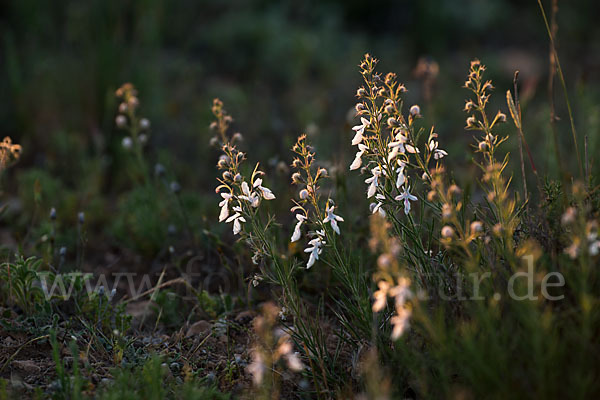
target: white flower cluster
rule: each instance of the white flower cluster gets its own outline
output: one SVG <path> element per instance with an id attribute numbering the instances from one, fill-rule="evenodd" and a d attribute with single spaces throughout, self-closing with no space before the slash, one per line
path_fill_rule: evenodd
<path id="1" fill-rule="evenodd" d="M 307 269 L 311 268 L 318 259 L 326 242 L 326 234 L 324 229 L 322 229 L 309 233 L 312 238 L 308 243 L 308 247 L 304 251 L 305 253 L 309 253 L 309 259 L 306 265 Z M 320 222 L 323 226 L 328 222 L 334 232 L 339 235 L 341 234 L 338 222 L 342 222 L 345 220 L 342 217 L 334 213 L 335 207 L 332 201 L 328 200 L 326 207 L 326 217 Z M 305 208 L 299 205 L 295 205 L 291 210 L 292 212 L 301 211 L 295 215 L 297 222 L 291 238 L 291 242 L 295 242 L 301 239 L 302 234 L 301 230 L 303 225 L 308 219 L 307 212 Z"/>
<path id="2" fill-rule="evenodd" d="M 222 184 L 216 188 L 216 192 L 221 194 L 222 200 L 219 204 L 220 209 L 219 222 L 233 223 L 233 231 L 234 235 L 239 234 L 242 230 L 242 223 L 247 222 L 246 218 L 251 210 L 259 207 L 261 200 L 272 200 L 276 197 L 270 189 L 262 185 L 263 181 L 262 178 L 256 178 L 264 173 L 255 169 L 249 185 L 238 172 L 230 182 L 226 181 L 228 170 L 224 175 L 224 179 L 219 180 Z M 230 210 L 231 203 L 235 204 Z"/>
<path id="3" fill-rule="evenodd" d="M 374 293 L 375 300 L 372 308 L 374 312 L 380 312 L 386 307 L 388 297 L 394 298 L 395 314 L 390 320 L 393 326 L 392 337 L 393 341 L 397 339 L 409 328 L 409 321 L 412 311 L 406 301 L 412 298 L 413 294 L 410 288 L 410 280 L 404 277 L 400 277 L 397 282 L 397 285 L 392 287 L 389 282 L 382 280 L 378 283 L 379 290 Z"/>

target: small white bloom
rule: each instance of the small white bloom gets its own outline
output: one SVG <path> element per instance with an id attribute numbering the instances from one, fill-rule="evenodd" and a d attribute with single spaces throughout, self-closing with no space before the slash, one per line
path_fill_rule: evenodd
<path id="1" fill-rule="evenodd" d="M 403 277 L 398 278 L 398 284 L 389 290 L 390 297 L 394 297 L 395 301 L 396 307 L 403 307 L 407 299 L 410 299 L 412 296 L 412 292 L 410 289 L 410 279 Z"/>
<path id="2" fill-rule="evenodd" d="M 260 191 L 262 195 L 262 197 L 266 200 L 270 200 L 275 199 L 275 195 L 273 194 L 271 190 L 263 186 L 262 185 L 262 180 L 263 179 L 260 178 L 256 179 L 253 185 L 253 187 Z"/>
<path id="3" fill-rule="evenodd" d="M 370 125 L 370 121 L 363 117 L 361 117 L 361 124 L 357 125 L 352 128 L 356 133 L 353 139 L 352 140 L 352 145 L 356 145 L 362 142 L 365 129 L 367 127 Z"/>
<path id="4" fill-rule="evenodd" d="M 318 259 L 322 251 L 322 246 L 327 243 L 323 239 L 325 235 L 324 231 L 317 231 L 317 237 L 308 242 L 309 246 L 303 252 L 310 253 L 309 260 L 307 263 L 307 269 L 311 268 Z"/>
<path id="5" fill-rule="evenodd" d="M 128 136 L 127 136 L 122 139 L 122 145 L 124 149 L 129 150 L 132 148 L 133 144 L 132 138 Z"/>
<path id="6" fill-rule="evenodd" d="M 371 203 L 370 205 L 370 209 L 373 215 L 374 214 L 378 212 L 382 217 L 386 217 L 386 213 L 382 206 L 383 206 L 383 202 L 382 202 L 385 198 L 385 196 L 381 194 L 378 194 L 375 196 L 378 201 L 377 203 Z"/>
<path id="7" fill-rule="evenodd" d="M 430 151 L 433 152 L 434 159 L 438 160 L 449 154 L 447 152 L 441 149 L 438 149 L 438 141 L 432 140 L 429 142 L 429 146 L 428 146 Z"/>
<path id="8" fill-rule="evenodd" d="M 233 195 L 229 193 L 220 193 L 223 199 L 218 205 L 222 208 L 221 209 L 219 217 L 219 222 L 221 222 L 228 218 L 229 214 L 229 206 L 228 208 L 229 203 L 233 197 Z"/>
<path id="9" fill-rule="evenodd" d="M 409 325 L 409 320 L 412 313 L 411 309 L 406 307 L 398 307 L 396 310 L 396 315 L 391 318 L 391 322 L 393 326 L 392 334 L 391 336 L 392 340 L 396 340 L 408 329 Z"/>
<path id="10" fill-rule="evenodd" d="M 388 282 L 381 280 L 378 284 L 379 290 L 374 293 L 373 295 L 375 299 L 374 304 L 373 302 L 372 308 L 373 312 L 378 312 L 384 309 L 387 303 L 387 298 L 390 285 Z"/>
<path id="11" fill-rule="evenodd" d="M 388 162 L 394 159 L 399 154 L 405 154 L 406 150 L 406 145 L 408 138 L 401 132 L 395 136 L 395 140 L 389 143 L 388 146 L 392 151 L 388 154 Z"/>
<path id="12" fill-rule="evenodd" d="M 326 211 L 327 215 L 325 219 L 324 218 L 323 223 L 327 223 L 328 222 L 330 223 L 332 228 L 336 233 L 336 234 L 340 235 L 340 230 L 338 225 L 338 221 L 343 223 L 344 219 L 343 218 L 333 213 L 333 212 L 335 208 L 333 204 L 329 205 L 329 201 L 326 207 Z"/>
<path id="13" fill-rule="evenodd" d="M 403 161 L 399 160 L 398 163 L 399 167 L 396 170 L 396 171 L 398 175 L 396 183 L 396 187 L 399 189 L 406 183 L 407 179 L 404 173 L 405 168 L 407 164 Z"/>
<path id="14" fill-rule="evenodd" d="M 365 152 L 368 148 L 367 146 L 359 142 L 358 146 L 359 150 L 356 154 L 354 160 L 350 166 L 350 170 L 355 170 L 361 167 L 362 163 L 362 157 Z"/>
<path id="15" fill-rule="evenodd" d="M 379 178 L 382 174 L 381 167 L 377 166 L 371 170 L 372 175 L 373 176 L 365 180 L 365 183 L 369 184 L 369 187 L 367 193 L 367 198 L 369 198 L 375 195 L 378 185 L 378 180 Z"/>
<path id="16" fill-rule="evenodd" d="M 241 207 L 237 206 L 232 208 L 235 212 L 236 210 L 235 214 L 226 219 L 226 223 L 233 222 L 233 233 L 234 235 L 238 234 L 241 230 L 242 226 L 241 225 L 242 222 L 246 222 L 245 218 L 241 215 Z"/>
<path id="17" fill-rule="evenodd" d="M 295 226 L 294 232 L 291 238 L 291 242 L 294 242 L 300 239 L 301 235 L 301 227 L 303 222 L 306 221 L 307 217 L 305 215 L 301 214 L 296 214 L 296 218 L 298 221 Z"/>
<path id="18" fill-rule="evenodd" d="M 262 382 L 264 375 L 266 371 L 266 366 L 263 358 L 260 352 L 255 349 L 252 353 L 253 362 L 247 367 L 248 372 L 253 376 L 253 381 L 256 386 L 259 386 Z"/>
<path id="19" fill-rule="evenodd" d="M 297 372 L 303 370 L 304 366 L 302 362 L 301 362 L 297 352 L 291 352 L 286 355 L 286 359 L 288 367 L 289 368 L 293 371 Z"/>
<path id="20" fill-rule="evenodd" d="M 410 211 L 411 208 L 410 201 L 414 201 L 418 200 L 416 196 L 413 195 L 409 192 L 410 188 L 409 188 L 405 185 L 403 189 L 403 193 L 395 197 L 395 200 L 400 201 L 404 201 L 404 211 L 406 215 L 408 215 Z"/>
<path id="21" fill-rule="evenodd" d="M 245 194 L 238 197 L 241 199 L 247 201 L 251 204 L 252 207 L 257 208 L 259 204 L 260 200 L 260 198 L 255 192 L 251 191 L 250 190 L 249 185 L 245 181 L 241 183 L 242 192 Z"/>

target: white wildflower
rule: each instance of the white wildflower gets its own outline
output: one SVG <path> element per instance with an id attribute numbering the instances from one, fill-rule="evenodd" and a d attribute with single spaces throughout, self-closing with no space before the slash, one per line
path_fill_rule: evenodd
<path id="1" fill-rule="evenodd" d="M 374 214 L 378 212 L 382 217 L 386 217 L 386 213 L 382 206 L 383 206 L 383 202 L 382 202 L 385 198 L 385 196 L 381 194 L 378 194 L 375 196 L 378 201 L 377 203 L 371 203 L 370 205 L 370 209 L 373 215 Z"/>
<path id="2" fill-rule="evenodd" d="M 388 162 L 392 160 L 399 154 L 405 154 L 406 150 L 406 145 L 408 138 L 401 132 L 395 136 L 395 140 L 389 143 L 388 146 L 392 151 L 388 154 Z"/>
<path id="3" fill-rule="evenodd" d="M 257 189 L 261 193 L 263 198 L 266 200 L 270 200 L 275 199 L 275 195 L 273 194 L 271 190 L 263 186 L 262 185 L 262 180 L 263 179 L 260 178 L 256 179 L 253 185 L 253 187 Z"/>
<path id="4" fill-rule="evenodd" d="M 368 192 L 367 193 L 367 198 L 373 197 L 375 195 L 378 185 L 378 180 L 381 175 L 382 175 L 382 171 L 380 167 L 378 166 L 377 166 L 371 170 L 372 175 L 373 176 L 365 180 L 365 183 L 369 184 Z"/>
<path id="5" fill-rule="evenodd" d="M 352 145 L 356 145 L 362 142 L 365 129 L 367 127 L 370 125 L 370 121 L 363 117 L 361 117 L 361 124 L 357 125 L 352 128 L 356 133 L 353 139 L 352 140 Z"/>
<path id="6" fill-rule="evenodd" d="M 327 223 L 328 222 L 330 223 L 332 228 L 335 232 L 336 234 L 340 235 L 340 230 L 338 225 L 338 221 L 343 223 L 344 219 L 343 218 L 333 213 L 335 206 L 329 202 L 328 203 L 326 207 L 326 213 L 327 213 L 326 217 L 323 221 L 323 223 Z"/>
<path id="7" fill-rule="evenodd" d="M 259 351 L 255 349 L 252 353 L 252 357 L 253 361 L 247 368 L 248 372 L 253 376 L 253 381 L 256 386 L 259 386 L 262 382 L 266 370 L 266 366 L 262 355 Z"/>
<path id="8" fill-rule="evenodd" d="M 300 239 L 301 235 L 301 227 L 303 222 L 306 221 L 307 217 L 305 215 L 301 214 L 296 214 L 296 218 L 298 221 L 295 226 L 294 232 L 291 238 L 291 242 L 294 242 Z"/>
<path id="9" fill-rule="evenodd" d="M 350 170 L 355 170 L 361 167 L 362 163 L 362 157 L 365 152 L 368 148 L 367 146 L 361 143 L 358 144 L 359 151 L 356 153 L 355 158 L 350 166 Z"/>
<path id="10" fill-rule="evenodd" d="M 219 204 L 221 208 L 220 214 L 219 217 L 219 222 L 221 222 L 227 219 L 229 215 L 229 206 L 228 208 L 229 203 L 233 197 L 233 195 L 229 193 L 220 193 L 223 199 Z"/>
<path id="11" fill-rule="evenodd" d="M 399 189 L 406 183 L 407 179 L 404 173 L 404 171 L 407 165 L 407 163 L 403 161 L 399 160 L 398 163 L 399 167 L 396 170 L 396 171 L 398 175 L 396 182 L 396 187 Z"/>
<path id="12" fill-rule="evenodd" d="M 378 312 L 384 309 L 387 303 L 387 298 L 390 285 L 388 282 L 381 280 L 378 284 L 379 289 L 373 295 L 375 299 L 372 308 L 373 312 Z"/>
<path id="13" fill-rule="evenodd" d="M 319 255 L 321 254 L 322 250 L 322 246 L 326 243 L 323 239 L 325 235 L 324 231 L 317 231 L 317 237 L 308 242 L 309 246 L 303 252 L 310 253 L 309 260 L 307 263 L 307 269 L 313 266 L 315 262 L 319 259 Z"/>
<path id="14" fill-rule="evenodd" d="M 411 309 L 406 307 L 397 307 L 396 311 L 396 315 L 391 318 L 391 322 L 393 326 L 392 334 L 391 336 L 393 340 L 397 340 L 409 327 L 409 320 L 412 313 Z"/>
<path id="15" fill-rule="evenodd" d="M 250 191 L 249 185 L 244 181 L 241 185 L 242 190 L 243 194 L 238 197 L 241 199 L 247 201 L 250 203 L 252 207 L 257 208 L 259 204 L 260 200 L 260 198 L 257 194 L 256 192 Z"/>
<path id="16" fill-rule="evenodd" d="M 405 185 L 403 189 L 403 193 L 395 197 L 395 200 L 400 201 L 404 201 L 404 211 L 406 215 L 408 215 L 410 211 L 411 207 L 410 201 L 414 201 L 418 200 L 416 196 L 412 195 L 406 185 Z"/>
<path id="17" fill-rule="evenodd" d="M 241 215 L 242 209 L 241 211 L 241 207 L 237 206 L 232 208 L 235 212 L 236 210 L 235 214 L 226 219 L 226 223 L 233 222 L 233 235 L 238 234 L 241 230 L 242 226 L 241 225 L 242 221 L 244 223 L 246 222 L 245 218 Z"/>
<path id="18" fill-rule="evenodd" d="M 434 159 L 438 160 L 449 154 L 447 152 L 443 150 L 438 148 L 438 141 L 434 140 L 429 141 L 429 146 L 428 146 L 430 151 L 433 152 Z"/>

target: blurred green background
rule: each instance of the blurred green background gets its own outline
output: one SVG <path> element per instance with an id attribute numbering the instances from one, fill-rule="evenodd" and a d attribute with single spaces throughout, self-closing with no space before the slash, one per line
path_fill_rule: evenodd
<path id="1" fill-rule="evenodd" d="M 462 87 L 470 59 L 479 58 L 486 64 L 497 89 L 491 106 L 506 111 L 505 91 L 512 88 L 513 71 L 519 69 L 525 131 L 542 175 L 558 176 L 551 137 L 547 91 L 548 67 L 548 36 L 536 1 L 494 0 L 363 1 L 345 0 L 298 1 L 232 0 L 172 1 L 156 0 L 122 1 L 88 0 L 46 2 L 23 0 L 4 2 L 0 16 L 2 37 L 0 71 L 0 131 L 24 147 L 22 161 L 2 177 L 5 201 L 13 201 L 13 213 L 1 223 L 19 227 L 4 242 L 30 236 L 29 228 L 43 221 L 50 207 L 57 207 L 64 227 L 75 226 L 77 210 L 87 211 L 89 226 L 110 239 L 106 242 L 131 240 L 132 235 L 142 235 L 137 247 L 145 247 L 149 239 L 157 245 L 146 250 L 150 255 L 158 251 L 166 235 L 163 225 L 178 219 L 169 215 L 170 202 L 140 206 L 127 169 L 131 158 L 120 146 L 124 133 L 115 128 L 114 120 L 118 103 L 113 93 L 123 82 L 131 82 L 138 87 L 142 113 L 152 124 L 147 156 L 150 163 L 161 162 L 184 187 L 182 198 L 193 220 L 210 228 L 216 220 L 215 164 L 218 154 L 210 145 L 211 99 L 220 97 L 235 120 L 234 128 L 242 132 L 251 162 L 260 161 L 273 171 L 280 160 L 290 164 L 290 147 L 299 133 L 307 132 L 321 159 L 344 171 L 354 155 L 350 143 L 355 89 L 360 83 L 357 65 L 366 51 L 381 59 L 380 70 L 396 72 L 408 88 L 407 105 L 420 103 L 425 124 L 435 124 L 441 147 L 451 153 L 447 160 L 457 180 L 472 179 L 462 172 L 470 167 L 472 135 L 464 131 L 464 99 L 469 95 Z M 596 1 L 559 1 L 558 38 L 559 51 L 573 103 L 581 148 L 584 134 L 589 138 L 589 155 L 598 154 L 600 121 L 600 27 L 596 21 L 600 11 Z M 577 172 L 571 155 L 573 150 L 564 100 L 557 80 L 556 95 L 561 152 L 571 171 Z M 440 73 L 428 84 L 417 72 L 420 59 L 422 65 L 437 65 Z M 148 212 L 158 218 L 151 227 L 125 228 L 128 219 L 145 220 Z M 516 133 L 509 124 L 504 131 L 511 136 L 506 149 L 516 155 Z M 347 190 L 358 193 L 367 207 L 361 190 Z M 515 184 L 520 185 L 520 175 L 515 173 Z"/>

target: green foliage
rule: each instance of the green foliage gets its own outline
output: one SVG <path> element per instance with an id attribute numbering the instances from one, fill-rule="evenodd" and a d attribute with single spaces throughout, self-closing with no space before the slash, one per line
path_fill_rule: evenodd
<path id="1" fill-rule="evenodd" d="M 105 387 L 101 388 L 98 394 L 98 399 L 109 400 L 131 400 L 142 399 L 147 400 L 158 399 L 209 400 L 227 400 L 231 396 L 221 393 L 217 389 L 206 384 L 194 377 L 189 377 L 184 383 L 177 385 L 168 365 L 157 355 L 149 359 L 141 366 L 134 368 L 122 368 L 113 370 L 114 381 Z"/>
<path id="2" fill-rule="evenodd" d="M 167 205 L 160 196 L 157 196 L 156 189 L 148 186 L 140 186 L 123 195 L 118 204 L 117 213 L 112 222 L 111 232 L 118 241 L 128 247 L 134 249 L 147 256 L 154 255 L 164 247 L 167 231 L 169 210 Z"/>
<path id="3" fill-rule="evenodd" d="M 35 257 L 24 258 L 22 255 L 18 255 L 15 262 L 5 262 L 0 265 L 0 285 L 7 294 L 7 302 L 17 304 L 25 313 L 30 314 L 45 301 L 44 293 L 40 287 L 36 285 L 39 281 L 39 273 L 42 260 Z"/>

